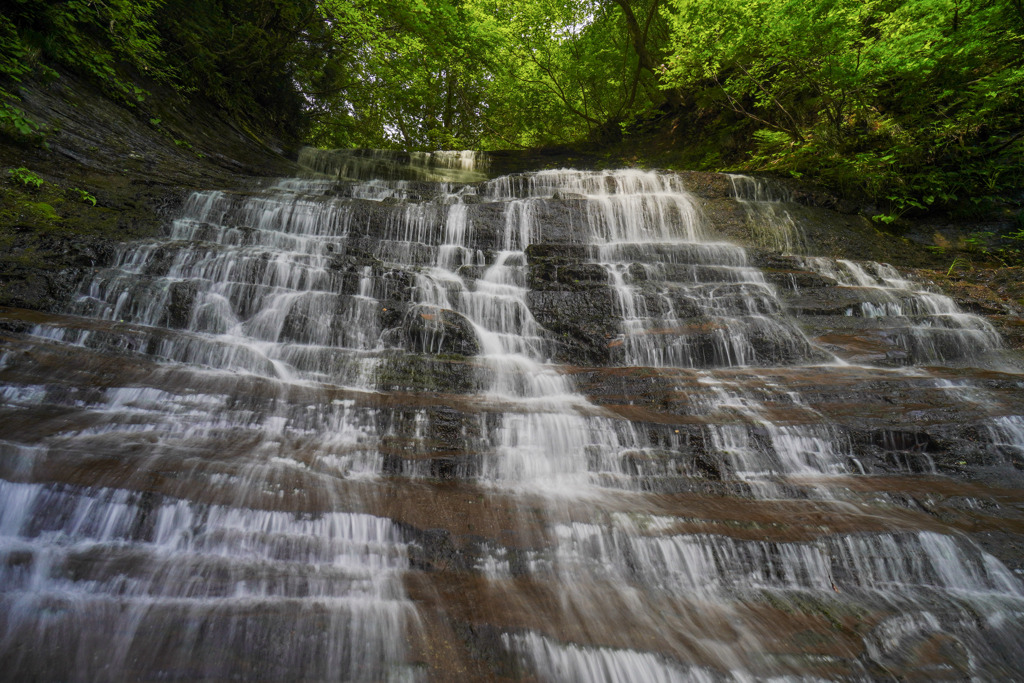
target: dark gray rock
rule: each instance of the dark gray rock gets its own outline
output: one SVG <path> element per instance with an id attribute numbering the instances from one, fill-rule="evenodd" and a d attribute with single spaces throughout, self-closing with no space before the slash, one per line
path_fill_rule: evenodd
<path id="1" fill-rule="evenodd" d="M 462 315 L 452 310 L 425 306 L 415 306 L 407 310 L 403 324 L 403 334 L 410 350 L 417 353 L 444 354 L 456 354 L 464 356 L 471 356 L 480 353 L 480 347 L 472 323 Z"/>
<path id="2" fill-rule="evenodd" d="M 197 292 L 197 283 L 191 281 L 173 282 L 170 287 L 169 305 L 167 311 L 166 325 L 173 329 L 186 329 L 189 323 Z"/>

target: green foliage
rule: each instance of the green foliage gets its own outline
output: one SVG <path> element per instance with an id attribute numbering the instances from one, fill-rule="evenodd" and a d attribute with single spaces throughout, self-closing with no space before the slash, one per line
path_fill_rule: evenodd
<path id="1" fill-rule="evenodd" d="M 78 71 L 122 103 L 137 107 L 148 95 L 141 83 L 157 82 L 178 90 L 182 95 L 209 98 L 240 122 L 247 121 L 297 136 L 308 126 L 308 139 L 321 144 L 429 149 L 443 147 L 511 147 L 619 137 L 625 123 L 643 117 L 665 102 L 653 64 L 662 59 L 669 28 L 658 11 L 659 0 L 536 0 L 507 4 L 494 0 L 373 0 L 367 3 L 338 0 L 15 0 L 0 18 L 0 128 L 11 137 L 36 137 L 43 130 L 18 107 L 17 88 L 24 78 L 56 78 L 55 66 Z M 151 126 L 160 127 L 160 117 L 148 115 Z"/>
<path id="2" fill-rule="evenodd" d="M 992 0 L 758 0 L 672 0 L 664 15 L 673 30 L 665 86 L 686 91 L 699 106 L 717 109 L 754 128 L 753 152 L 744 167 L 808 173 L 844 192 L 871 198 L 883 206 L 876 219 L 890 223 L 904 213 L 962 204 L 969 196 L 975 203 L 1024 185 L 1024 100 L 1020 97 L 1024 84 L 1024 14 L 1019 3 Z"/>
<path id="3" fill-rule="evenodd" d="M 43 185 L 44 181 L 41 177 L 25 167 L 10 168 L 7 173 L 13 181 L 20 184 L 26 188 L 37 189 Z"/>
<path id="4" fill-rule="evenodd" d="M 154 12 L 163 5 L 163 0 L 107 0 L 100 2 L 81 0 L 54 2 L 43 0 L 18 0 L 8 5 L 0 19 L 0 135 L 45 146 L 46 128 L 30 118 L 18 105 L 20 99 L 17 90 L 26 78 L 32 77 L 46 82 L 57 77 L 57 73 L 49 64 L 60 64 L 84 74 L 105 90 L 108 95 L 133 107 L 144 99 L 146 92 L 119 69 L 119 65 L 128 64 L 158 81 L 173 82 L 174 74 L 161 49 L 153 21 Z"/>
<path id="5" fill-rule="evenodd" d="M 13 0 L 0 17 L 0 132 L 11 138 L 40 142 L 46 130 L 22 111 L 17 89 L 24 80 L 56 78 L 55 65 L 83 73 L 111 96 L 136 108 L 147 95 L 140 83 L 155 83 L 213 101 L 251 134 L 266 128 L 325 146 L 397 147 L 407 149 L 524 147 L 617 139 L 670 113 L 689 112 L 706 136 L 690 157 L 704 167 L 753 169 L 813 178 L 843 193 L 871 199 L 877 221 L 891 224 L 904 215 L 939 208 L 979 208 L 1024 186 L 1024 12 L 1020 0 L 571 0 L 359 0 Z M 158 116 L 146 111 L 144 117 L 182 149 L 191 144 L 174 138 Z"/>
<path id="6" fill-rule="evenodd" d="M 81 202 L 90 204 L 90 205 L 95 207 L 97 203 L 97 200 L 95 196 L 85 190 L 78 188 L 71 188 L 70 192 L 76 195 Z"/>
<path id="7" fill-rule="evenodd" d="M 146 92 L 117 68 L 120 63 L 128 64 L 155 80 L 170 82 L 174 80 L 174 70 L 168 66 L 154 22 L 155 13 L 162 7 L 164 0 L 106 0 L 102 2 L 91 2 L 87 0 L 65 0 L 61 2 L 42 0 L 18 0 L 4 20 L 3 38 L 0 42 L 0 73 L 16 82 L 37 68 L 45 75 L 51 76 L 55 74 L 42 60 L 49 60 L 76 70 L 91 78 L 111 96 L 129 105 L 135 105 L 145 98 Z"/>
<path id="8" fill-rule="evenodd" d="M 340 0 L 326 0 L 318 6 L 331 31 L 326 60 L 307 64 L 309 79 L 305 93 L 311 101 L 314 118 L 313 141 L 330 146 L 400 147 L 411 150 L 472 146 L 482 136 L 495 41 L 502 37 L 493 16 L 481 11 L 481 3 L 473 1 L 443 0 L 436 2 L 379 2 L 367 7 Z"/>
<path id="9" fill-rule="evenodd" d="M 959 256 L 955 257 L 946 273 L 947 277 L 951 276 L 955 269 L 961 268 L 965 268 L 970 266 L 970 262 L 963 257 Z"/>
<path id="10" fill-rule="evenodd" d="M 38 140 L 43 132 L 42 127 L 26 115 L 17 105 L 20 97 L 6 88 L 19 82 L 32 71 L 29 52 L 19 41 L 16 27 L 6 15 L 0 15 L 0 134 L 19 140 Z"/>
<path id="11" fill-rule="evenodd" d="M 435 2 L 380 1 L 367 6 L 342 0 L 326 0 L 318 5 L 332 31 L 326 61 L 310 65 L 305 92 L 314 115 L 313 142 L 328 146 L 350 145 L 420 149 L 451 147 L 509 148 L 621 136 L 621 124 L 646 114 L 665 100 L 649 62 L 661 54 L 651 46 L 667 39 L 667 28 L 654 0 L 535 0 L 513 3 L 490 0 L 439 0 Z M 639 40 L 634 42 L 628 18 L 632 16 Z"/>
<path id="12" fill-rule="evenodd" d="M 17 0 L 7 5 L 0 19 L 0 128 L 10 136 L 31 136 L 43 131 L 17 107 L 17 89 L 26 77 L 49 79 L 58 75 L 51 65 L 74 70 L 102 88 L 108 96 L 135 108 L 150 95 L 142 83 L 156 83 L 171 87 L 185 97 L 197 94 L 214 101 L 238 120 L 245 119 L 297 135 L 302 125 L 304 100 L 296 84 L 309 80 L 301 71 L 310 58 L 320 53 L 329 31 L 313 0 Z M 160 119 L 152 116 L 151 125 L 160 126 Z"/>
<path id="13" fill-rule="evenodd" d="M 651 62 L 661 56 L 656 46 L 667 36 L 667 28 L 657 9 L 658 3 L 647 0 L 607 2 L 581 0 L 576 2 L 539 1 L 514 4 L 504 10 L 501 16 L 505 33 L 491 96 L 492 127 L 506 132 L 504 138 L 525 146 L 593 139 L 618 139 L 627 123 L 642 118 L 664 101 Z M 631 26 L 640 31 L 635 42 Z"/>
<path id="14" fill-rule="evenodd" d="M 1007 266 L 1014 265 L 1024 265 L 1024 226 L 1000 234 L 993 231 L 974 231 L 963 241 L 967 250 L 986 255 Z"/>
<path id="15" fill-rule="evenodd" d="M 19 108 L 12 103 L 18 99 L 9 93 L 0 91 L 0 132 L 12 138 L 33 141 L 42 141 L 43 128 L 31 119 Z"/>
<path id="16" fill-rule="evenodd" d="M 300 135 L 306 105 L 316 106 L 316 99 L 328 93 L 310 92 L 309 100 L 302 94 L 309 90 L 317 69 L 332 60 L 339 47 L 332 44 L 331 30 L 318 11 L 318 3 L 313 0 L 168 0 L 155 15 L 159 33 L 167 47 L 168 59 L 174 67 L 179 87 L 189 93 L 200 93 L 240 120 L 249 120 L 295 136 Z"/>

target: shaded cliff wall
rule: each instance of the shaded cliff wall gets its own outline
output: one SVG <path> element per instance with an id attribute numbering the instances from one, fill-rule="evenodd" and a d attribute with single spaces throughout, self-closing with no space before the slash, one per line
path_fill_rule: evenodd
<path id="1" fill-rule="evenodd" d="M 154 95 L 144 107 L 130 108 L 112 101 L 95 87 L 72 73 L 64 73 L 51 83 L 29 83 L 20 89 L 20 107 L 34 119 L 44 123 L 48 134 L 40 145 L 0 138 L 0 304 L 48 311 L 59 308 L 88 269 L 105 265 L 111 256 L 113 243 L 157 235 L 191 189 L 246 186 L 253 177 L 291 174 L 294 165 L 285 156 L 291 152 L 274 136 L 260 137 L 202 99 L 186 104 L 181 97 L 151 85 Z M 37 186 L 11 176 L 11 169 L 24 169 L 42 182 Z"/>

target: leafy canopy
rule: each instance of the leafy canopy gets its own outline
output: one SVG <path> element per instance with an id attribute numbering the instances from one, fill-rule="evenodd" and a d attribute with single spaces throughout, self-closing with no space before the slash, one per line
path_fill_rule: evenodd
<path id="1" fill-rule="evenodd" d="M 840 188 L 883 200 L 889 211 L 878 216 L 886 221 L 905 211 L 1021 187 L 1024 145 L 1024 10 L 1017 0 L 750 0 L 739 4 L 728 0 L 672 0 L 664 15 L 672 28 L 666 86 L 691 92 L 701 106 L 716 107 L 746 121 L 756 145 L 747 167 L 814 174 Z"/>
<path id="2" fill-rule="evenodd" d="M 212 101 L 238 120 L 323 146 L 492 149 L 617 140 L 651 121 L 692 133 L 679 144 L 696 147 L 726 141 L 703 162 L 706 167 L 771 170 L 812 175 L 839 189 L 878 200 L 881 219 L 892 220 L 903 212 L 1011 193 L 1024 183 L 1024 0 L 453 0 L 12 0 L 0 18 L 0 132 L 11 137 L 38 138 L 46 131 L 18 109 L 18 89 L 26 78 L 54 78 L 56 66 L 78 70 L 126 105 L 139 105 L 153 84 Z"/>

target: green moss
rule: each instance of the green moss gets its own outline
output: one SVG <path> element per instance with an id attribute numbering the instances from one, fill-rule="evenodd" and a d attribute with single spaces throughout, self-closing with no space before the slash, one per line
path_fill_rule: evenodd
<path id="1" fill-rule="evenodd" d="M 38 214 L 39 218 L 46 221 L 58 221 L 60 217 L 59 217 L 55 208 L 51 205 L 45 202 L 24 202 L 23 206 L 28 210 L 37 214 Z"/>

